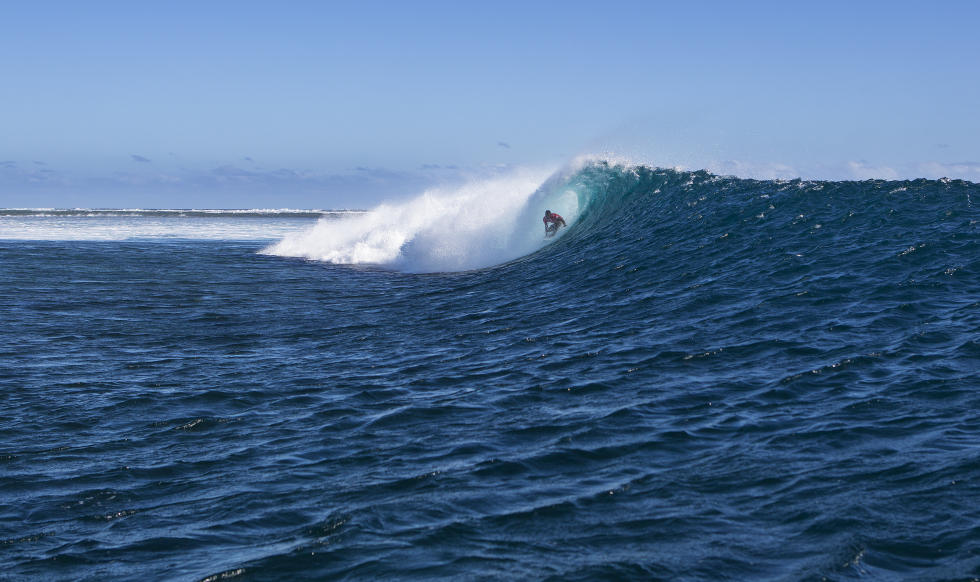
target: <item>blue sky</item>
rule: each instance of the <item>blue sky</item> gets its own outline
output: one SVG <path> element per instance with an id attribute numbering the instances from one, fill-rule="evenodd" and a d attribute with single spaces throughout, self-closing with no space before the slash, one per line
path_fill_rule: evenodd
<path id="1" fill-rule="evenodd" d="M 0 188 L 0 206 L 219 207 L 368 207 L 382 200 L 414 194 L 429 185 L 526 166 L 557 165 L 583 154 L 609 153 L 656 166 L 682 166 L 755 177 L 849 178 L 943 176 L 980 180 L 980 41 L 976 32 L 980 2 L 828 2 L 799 4 L 783 2 L 398 2 L 163 2 L 6 2 L 0 26 Z"/>

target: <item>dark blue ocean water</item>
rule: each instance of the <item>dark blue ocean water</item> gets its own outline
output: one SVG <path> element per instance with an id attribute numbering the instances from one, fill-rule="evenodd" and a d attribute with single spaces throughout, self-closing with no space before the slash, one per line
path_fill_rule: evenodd
<path id="1" fill-rule="evenodd" d="M 248 220 L 302 230 L 313 223 L 307 215 L 220 216 L 223 235 L 206 239 L 133 234 L 148 219 L 187 233 L 179 215 L 94 216 L 126 237 L 71 237 L 87 217 L 58 216 L 66 236 L 2 236 L 12 221 L 0 225 L 0 580 L 244 580 L 371 579 L 970 580 L 980 573 L 980 185 L 959 181 L 771 182 L 596 163 L 541 186 L 577 195 L 576 219 L 559 239 L 515 260 L 478 270 L 419 274 L 382 265 L 329 263 L 267 254 L 268 240 L 246 236 Z M 46 218 L 31 212 L 7 215 L 24 232 L 23 221 Z"/>

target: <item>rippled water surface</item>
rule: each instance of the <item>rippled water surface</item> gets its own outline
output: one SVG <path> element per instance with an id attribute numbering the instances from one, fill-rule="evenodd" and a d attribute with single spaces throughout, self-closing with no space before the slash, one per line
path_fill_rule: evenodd
<path id="1" fill-rule="evenodd" d="M 377 265 L 340 265 L 265 254 L 269 240 L 140 237 L 128 240 L 0 240 L 0 579 L 128 580 L 429 579 L 773 579 L 969 579 L 980 575 L 980 219 L 978 185 L 961 182 L 761 182 L 597 163 L 552 186 L 577 195 L 582 214 L 560 239 L 514 261 L 473 272 L 416 274 Z"/>

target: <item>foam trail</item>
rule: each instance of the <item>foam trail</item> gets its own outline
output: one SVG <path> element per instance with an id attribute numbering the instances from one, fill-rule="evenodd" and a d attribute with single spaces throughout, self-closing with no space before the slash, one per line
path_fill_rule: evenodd
<path id="1" fill-rule="evenodd" d="M 546 244 L 541 216 L 546 208 L 562 214 L 570 225 L 580 213 L 578 195 L 557 185 L 541 185 L 549 173 L 530 170 L 521 170 L 507 176 L 472 182 L 454 190 L 434 189 L 406 202 L 384 204 L 364 214 L 320 220 L 311 230 L 288 235 L 262 252 L 267 254 L 306 258 L 340 264 L 378 264 L 409 272 L 445 272 L 477 269 L 502 263 L 530 253 Z"/>

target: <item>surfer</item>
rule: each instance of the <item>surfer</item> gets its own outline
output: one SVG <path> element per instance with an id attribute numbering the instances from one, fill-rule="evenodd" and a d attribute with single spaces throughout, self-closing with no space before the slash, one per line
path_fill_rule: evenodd
<path id="1" fill-rule="evenodd" d="M 550 237 L 555 235 L 560 227 L 567 226 L 563 218 L 556 213 L 552 213 L 550 210 L 546 210 L 544 216 L 543 220 L 545 227 L 545 236 Z"/>

